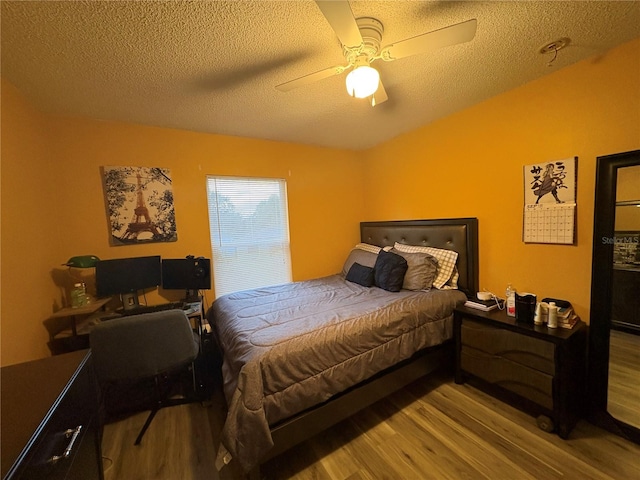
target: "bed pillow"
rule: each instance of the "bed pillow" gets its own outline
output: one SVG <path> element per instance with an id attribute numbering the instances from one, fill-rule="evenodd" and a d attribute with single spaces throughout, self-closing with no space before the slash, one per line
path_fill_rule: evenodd
<path id="1" fill-rule="evenodd" d="M 438 267 L 438 260 L 430 254 L 424 253 L 414 253 L 402 252 L 394 248 L 390 251 L 401 256 L 407 261 L 408 267 L 404 279 L 402 287 L 403 289 L 416 291 L 421 290 L 430 290 L 437 275 Z"/>
<path id="2" fill-rule="evenodd" d="M 458 289 L 459 272 L 458 271 L 457 266 L 455 266 L 452 275 L 448 282 L 447 282 L 443 288 L 444 289 Z"/>
<path id="3" fill-rule="evenodd" d="M 375 285 L 385 290 L 393 292 L 397 292 L 401 290 L 406 272 L 408 267 L 407 262 L 403 257 L 394 253 L 382 250 L 378 255 L 374 268 L 374 273 Z"/>
<path id="4" fill-rule="evenodd" d="M 438 272 L 433 284 L 434 288 L 442 289 L 452 276 L 457 261 L 458 253 L 454 251 L 432 247 L 415 246 L 402 244 L 396 242 L 394 248 L 401 252 L 414 253 L 426 253 L 435 257 L 438 261 Z"/>
<path id="5" fill-rule="evenodd" d="M 363 266 L 369 267 L 373 268 L 378 257 L 377 253 L 374 253 L 360 249 L 354 248 L 349 254 L 345 262 L 343 267 L 342 274 L 345 278 L 354 263 L 358 263 Z"/>
<path id="6" fill-rule="evenodd" d="M 359 243 L 357 244 L 356 244 L 355 248 L 373 253 L 378 254 L 381 249 L 382 248 L 378 246 L 365 243 Z"/>
<path id="7" fill-rule="evenodd" d="M 366 287 L 370 287 L 374 285 L 374 268 L 370 267 L 364 266 L 356 262 L 351 267 L 348 272 L 346 276 L 346 280 L 360 285 Z"/>

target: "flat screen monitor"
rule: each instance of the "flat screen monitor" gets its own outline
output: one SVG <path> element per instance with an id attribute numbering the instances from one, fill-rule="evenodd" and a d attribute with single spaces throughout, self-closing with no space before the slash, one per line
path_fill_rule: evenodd
<path id="1" fill-rule="evenodd" d="M 161 284 L 161 260 L 160 256 L 147 256 L 97 261 L 96 266 L 96 289 L 99 297 L 114 295 L 135 294 L 140 290 L 156 287 Z"/>
<path id="2" fill-rule="evenodd" d="M 200 258 L 166 259 L 162 259 L 162 288 L 170 290 L 175 289 L 194 291 L 211 288 L 210 260 L 205 258 L 199 257 Z"/>

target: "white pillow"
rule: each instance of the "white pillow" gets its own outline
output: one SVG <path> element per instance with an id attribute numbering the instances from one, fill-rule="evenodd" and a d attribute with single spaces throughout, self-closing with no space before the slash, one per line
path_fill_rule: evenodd
<path id="1" fill-rule="evenodd" d="M 452 276 L 455 268 L 458 255 L 455 251 L 436 248 L 434 247 L 428 247 L 407 245 L 396 242 L 394 248 L 402 252 L 413 253 L 427 253 L 438 259 L 438 272 L 436 278 L 433 283 L 433 286 L 438 289 L 442 289 L 447 283 Z M 457 277 L 455 280 L 457 285 Z"/>

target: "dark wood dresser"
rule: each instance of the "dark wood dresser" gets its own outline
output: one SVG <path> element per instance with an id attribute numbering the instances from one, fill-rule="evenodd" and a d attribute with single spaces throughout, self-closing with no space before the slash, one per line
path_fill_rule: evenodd
<path id="1" fill-rule="evenodd" d="M 3 367 L 0 372 L 1 378 L 1 469 L 2 479 L 46 479 L 50 480 L 65 479 L 91 480 L 103 478 L 100 431 L 98 427 L 98 392 L 91 364 L 91 356 L 88 349 L 25 363 Z"/>
<path id="2" fill-rule="evenodd" d="M 585 386 L 587 330 L 584 322 L 579 322 L 571 329 L 551 329 L 544 325 L 523 324 L 508 316 L 505 311 L 496 310 L 485 312 L 460 306 L 454 313 L 454 336 L 456 344 L 456 366 L 455 383 L 463 383 L 469 376 L 481 380 L 481 386 L 487 386 L 493 392 L 504 394 L 505 398 L 517 402 L 519 406 L 538 414 L 538 426 L 549 431 L 556 429 L 562 438 L 567 438 L 572 428 L 583 413 Z"/>

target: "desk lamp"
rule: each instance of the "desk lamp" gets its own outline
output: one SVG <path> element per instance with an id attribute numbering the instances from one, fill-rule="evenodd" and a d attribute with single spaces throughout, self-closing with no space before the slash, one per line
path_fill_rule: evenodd
<path id="1" fill-rule="evenodd" d="M 81 269 L 94 268 L 100 259 L 94 255 L 83 255 L 71 257 L 66 263 L 62 264 L 69 267 L 69 274 L 74 284 L 74 286 L 70 295 L 70 304 L 73 306 L 83 305 L 92 302 L 93 298 L 86 294 L 85 280 L 81 274 L 78 279 L 75 276 L 72 269 Z M 76 300 L 74 300 L 74 295 L 82 295 L 83 300 L 79 301 L 79 305 L 78 305 Z M 76 292 L 76 283 L 82 283 L 82 289 L 80 292 Z"/>
<path id="2" fill-rule="evenodd" d="M 83 255 L 81 256 L 75 256 L 70 258 L 67 262 L 62 265 L 64 265 L 75 268 L 90 268 L 95 267 L 96 263 L 101 260 L 97 256 L 93 255 Z"/>

